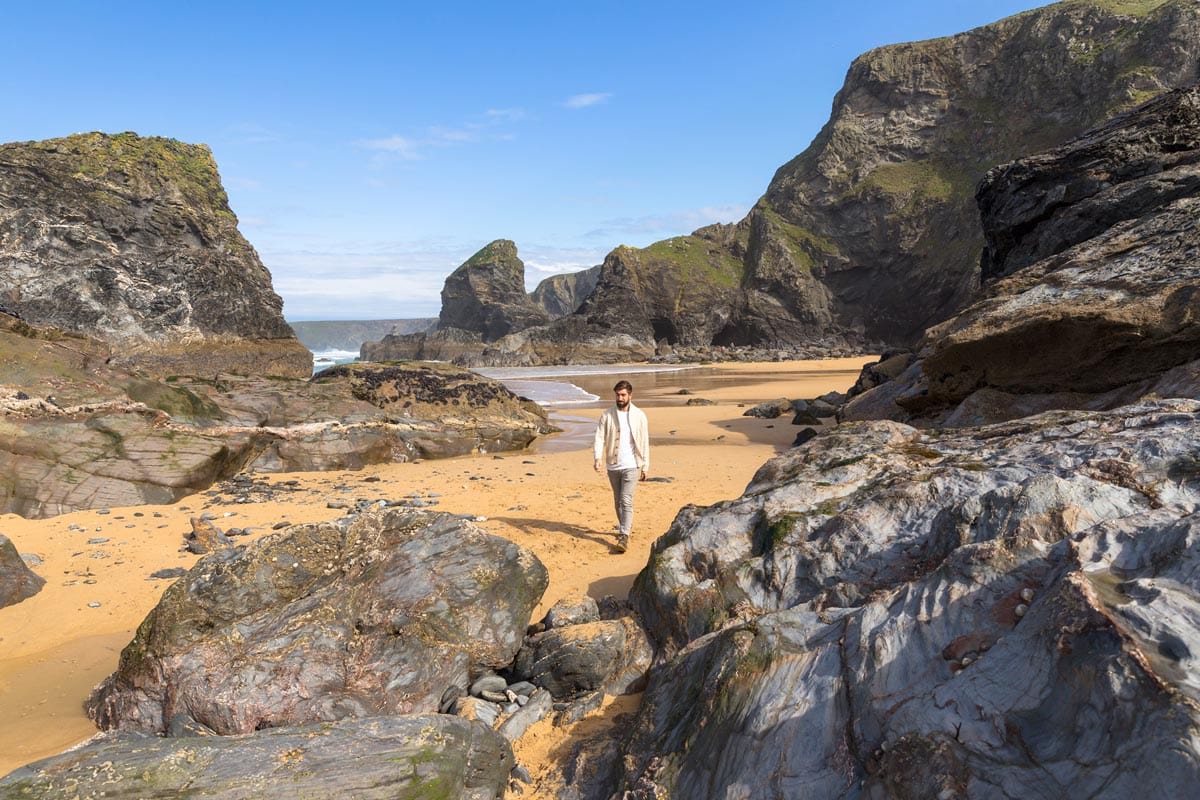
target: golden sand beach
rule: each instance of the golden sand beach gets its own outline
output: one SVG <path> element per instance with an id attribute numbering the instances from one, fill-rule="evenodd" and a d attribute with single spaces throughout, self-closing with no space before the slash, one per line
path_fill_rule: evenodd
<path id="1" fill-rule="evenodd" d="M 334 506 L 360 499 L 397 499 L 409 494 L 437 495 L 437 510 L 480 516 L 482 527 L 532 550 L 549 570 L 550 585 L 534 615 L 535 621 L 560 598 L 584 595 L 625 597 L 654 540 L 668 529 L 679 508 L 687 504 L 706 505 L 738 496 L 760 465 L 789 446 L 799 428 L 788 417 L 766 420 L 742 416 L 747 406 L 777 397 L 806 398 L 849 387 L 869 358 L 738 364 L 629 375 L 637 403 L 647 411 L 651 435 L 651 476 L 669 479 L 638 486 L 633 539 L 627 553 L 614 552 L 612 498 L 607 479 L 593 471 L 589 437 L 601 404 L 554 414 L 565 433 L 541 439 L 526 451 L 434 461 L 380 465 L 353 472 L 291 473 L 264 476 L 281 487 L 274 501 L 238 504 L 218 502 L 213 489 L 173 504 L 85 511 L 39 521 L 0 515 L 0 530 L 25 554 L 37 554 L 43 561 L 35 570 L 47 583 L 37 596 L 0 610 L 0 775 L 81 742 L 97 732 L 80 707 L 93 686 L 115 669 L 120 652 L 171 580 L 150 578 L 156 570 L 191 566 L 199 558 L 182 549 L 190 518 L 210 512 L 217 527 L 251 529 L 238 543 L 269 532 L 278 524 L 334 519 L 347 512 Z M 557 780 L 552 761 L 563 740 L 636 708 L 637 697 L 615 698 L 593 716 L 566 730 L 542 722 L 517 744 L 517 759 L 533 773 L 536 785 L 523 797 L 553 797 Z M 610 374 L 569 378 L 607 403 L 619 369 Z M 717 404 L 687 406 L 681 387 Z"/>

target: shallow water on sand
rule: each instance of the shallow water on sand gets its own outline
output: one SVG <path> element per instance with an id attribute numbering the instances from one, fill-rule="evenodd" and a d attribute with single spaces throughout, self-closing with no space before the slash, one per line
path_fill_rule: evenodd
<path id="1" fill-rule="evenodd" d="M 852 384 L 859 374 L 861 359 L 851 365 L 849 358 L 828 361 L 787 362 L 776 368 L 764 364 L 750 373 L 732 372 L 726 367 L 709 365 L 697 366 L 603 365 L 584 367 L 573 366 L 502 369 L 481 368 L 474 371 L 501 381 L 513 391 L 550 409 L 603 407 L 611 403 L 612 387 L 619 380 L 628 380 L 634 387 L 635 403 L 643 407 L 670 406 L 686 402 L 686 397 L 678 395 L 681 388 L 698 397 L 709 391 L 746 387 L 745 399 L 760 397 L 763 385 L 778 382 L 810 381 L 815 387 L 844 379 L 846 385 Z"/>
<path id="2" fill-rule="evenodd" d="M 549 419 L 562 433 L 537 438 L 529 447 L 531 453 L 553 453 L 590 448 L 596 424 L 595 414 L 587 415 L 586 410 L 607 407 L 612 401 L 612 387 L 619 380 L 626 379 L 633 385 L 635 404 L 647 409 L 669 409 L 685 405 L 690 398 L 710 396 L 725 406 L 735 406 L 730 412 L 738 418 L 741 406 L 759 403 L 772 392 L 772 384 L 780 383 L 779 395 L 788 394 L 788 399 L 808 399 L 828 392 L 830 385 L 851 386 L 857 378 L 863 363 L 872 358 L 822 360 L 778 364 L 756 364 L 746 371 L 730 371 L 730 365 L 656 368 L 639 365 L 618 365 L 591 367 L 589 371 L 564 375 L 557 382 L 555 370 L 580 370 L 576 367 L 540 367 L 544 378 L 536 379 L 495 376 L 515 392 L 542 404 L 549 412 Z M 568 396 L 594 398 L 567 403 L 547 402 L 539 398 Z"/>

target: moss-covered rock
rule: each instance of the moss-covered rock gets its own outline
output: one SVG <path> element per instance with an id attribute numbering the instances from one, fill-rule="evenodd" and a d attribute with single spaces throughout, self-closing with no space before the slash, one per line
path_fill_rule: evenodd
<path id="1" fill-rule="evenodd" d="M 111 357 L 156 374 L 212 374 L 217 371 L 305 376 L 311 373 L 311 356 L 296 340 L 281 314 L 282 302 L 272 289 L 270 274 L 239 230 L 209 147 L 163 138 L 121 134 L 86 133 L 46 141 L 0 144 L 0 304 L 32 323 L 87 335 L 117 346 Z"/>

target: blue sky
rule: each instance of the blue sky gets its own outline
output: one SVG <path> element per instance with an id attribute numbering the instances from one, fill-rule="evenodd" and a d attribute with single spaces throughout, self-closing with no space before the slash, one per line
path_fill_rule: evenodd
<path id="1" fill-rule="evenodd" d="M 460 263 L 492 239 L 513 238 L 526 265 L 529 288 L 549 274 L 591 267 L 617 244 L 641 246 L 715 222 L 738 221 L 762 194 L 776 169 L 805 148 L 823 125 L 852 58 L 872 47 L 957 33 L 1041 4 L 1025 0 L 970 0 L 799 2 L 559 2 L 511 3 L 142 3 L 23 3 L 6 8 L 0 42 L 7 66 L 0 74 L 0 141 L 35 140 L 94 130 L 166 136 L 211 146 L 242 231 L 267 264 L 289 320 L 436 317 L 442 281 Z"/>

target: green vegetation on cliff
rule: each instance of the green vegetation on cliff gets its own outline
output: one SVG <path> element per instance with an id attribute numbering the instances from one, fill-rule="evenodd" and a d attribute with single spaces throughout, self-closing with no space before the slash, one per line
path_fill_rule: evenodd
<path id="1" fill-rule="evenodd" d="M 906 198 L 905 207 L 917 202 L 930 201 L 946 202 L 974 184 L 971 178 L 965 171 L 956 170 L 947 164 L 930 160 L 881 163 L 871 170 L 856 187 L 856 193 L 861 194 L 876 189 L 892 196 Z"/>
<path id="2" fill-rule="evenodd" d="M 492 242 L 486 245 L 464 262 L 458 269 L 465 270 L 472 267 L 491 264 L 502 263 L 507 260 L 511 261 L 517 259 L 517 249 L 514 241 L 501 239 Z"/>
<path id="3" fill-rule="evenodd" d="M 757 204 L 756 209 L 768 223 L 783 239 L 797 266 L 810 271 L 815 266 L 816 260 L 815 253 L 830 257 L 838 254 L 838 248 L 836 242 L 829 238 L 820 236 L 801 226 L 787 221 L 766 202 L 765 198 Z"/>
<path id="4" fill-rule="evenodd" d="M 714 242 L 695 236 L 687 235 L 660 241 L 640 250 L 629 248 L 643 264 L 650 265 L 670 264 L 677 268 L 680 283 L 698 282 L 715 287 L 735 288 L 740 285 L 744 274 L 744 263 Z"/>
<path id="5" fill-rule="evenodd" d="M 206 145 L 194 145 L 163 137 L 143 137 L 131 132 L 108 134 L 95 132 L 30 143 L 36 149 L 70 156 L 76 166 L 74 176 L 102 182 L 107 190 L 123 196 L 131 192 L 141 195 L 170 193 L 172 188 L 178 191 L 188 203 L 205 209 L 226 222 L 236 223 L 211 150 Z"/>

